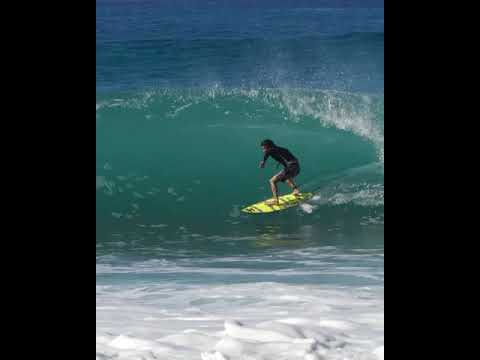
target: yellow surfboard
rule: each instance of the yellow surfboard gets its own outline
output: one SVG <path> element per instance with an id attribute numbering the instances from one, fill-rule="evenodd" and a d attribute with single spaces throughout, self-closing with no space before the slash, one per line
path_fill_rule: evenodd
<path id="1" fill-rule="evenodd" d="M 279 196 L 279 205 L 269 205 L 262 201 L 254 204 L 242 209 L 242 212 L 252 214 L 269 213 L 284 210 L 297 205 L 312 198 L 314 194 L 312 193 L 301 193 L 297 195 L 291 194 Z"/>

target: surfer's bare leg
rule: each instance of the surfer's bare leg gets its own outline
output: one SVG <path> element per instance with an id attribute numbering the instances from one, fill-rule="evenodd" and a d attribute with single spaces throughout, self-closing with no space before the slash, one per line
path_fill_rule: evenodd
<path id="1" fill-rule="evenodd" d="M 274 198 L 269 201 L 267 199 L 267 203 L 272 205 L 273 204 L 279 205 L 278 196 L 277 186 L 278 178 L 276 174 L 275 176 L 270 179 L 270 183 L 273 196 L 273 197 Z"/>
<path id="2" fill-rule="evenodd" d="M 287 184 L 293 189 L 293 194 L 298 195 L 296 194 L 300 194 L 300 190 L 299 189 L 293 180 L 294 179 L 286 179 Z"/>

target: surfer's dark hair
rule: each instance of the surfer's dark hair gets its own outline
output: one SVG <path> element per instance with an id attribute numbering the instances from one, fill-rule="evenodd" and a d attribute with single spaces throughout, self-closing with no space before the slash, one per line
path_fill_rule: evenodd
<path id="1" fill-rule="evenodd" d="M 275 146 L 274 142 L 273 141 L 269 139 L 266 139 L 261 142 L 261 146 L 271 147 Z"/>

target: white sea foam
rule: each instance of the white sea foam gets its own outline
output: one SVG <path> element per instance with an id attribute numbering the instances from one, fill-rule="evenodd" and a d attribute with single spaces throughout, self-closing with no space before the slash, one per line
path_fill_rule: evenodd
<path id="1" fill-rule="evenodd" d="M 204 277 L 202 284 L 182 281 L 188 267 L 180 262 L 163 260 L 152 260 L 113 266 L 119 259 L 97 258 L 97 277 L 108 276 L 125 277 L 125 281 L 112 283 L 108 280 L 97 281 L 96 296 L 96 359 L 132 359 L 273 360 L 384 359 L 384 309 L 383 280 L 361 260 L 366 256 L 373 262 L 383 262 L 382 258 L 361 249 L 348 254 L 332 254 L 336 249 L 321 249 L 329 255 L 319 259 L 318 248 L 279 253 L 276 258 L 277 264 L 290 264 L 295 258 L 302 259 L 302 264 L 311 263 L 312 268 L 324 267 L 325 271 L 348 274 L 360 273 L 374 277 L 371 286 L 354 286 L 318 284 L 297 284 L 278 281 L 247 283 L 240 281 L 248 272 L 243 267 L 242 261 L 253 263 L 261 259 L 234 257 L 214 260 L 238 268 L 226 274 L 233 280 L 222 285 L 209 281 L 209 277 L 224 273 L 228 268 L 202 267 L 208 264 L 199 260 L 190 270 L 197 271 Z M 145 273 L 162 274 L 162 268 L 168 274 L 178 274 L 177 278 L 136 282 L 128 281 L 129 276 Z M 292 276 L 302 272 L 295 265 L 292 269 L 276 270 Z M 273 271 L 267 271 L 273 280 Z M 261 268 L 254 273 L 261 275 Z M 304 270 L 305 277 L 310 272 Z"/>

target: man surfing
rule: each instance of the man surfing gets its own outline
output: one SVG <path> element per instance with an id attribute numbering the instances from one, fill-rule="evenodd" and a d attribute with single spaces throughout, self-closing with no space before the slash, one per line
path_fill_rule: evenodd
<path id="1" fill-rule="evenodd" d="M 271 157 L 284 167 L 282 171 L 281 171 L 270 179 L 270 183 L 273 196 L 273 199 L 268 200 L 265 202 L 269 205 L 279 205 L 277 189 L 277 182 L 286 182 L 293 190 L 293 194 L 296 195 L 300 194 L 300 191 L 292 179 L 300 173 L 300 167 L 298 159 L 287 149 L 275 145 L 273 141 L 269 139 L 266 139 L 261 142 L 261 146 L 263 150 L 264 157 L 260 164 L 260 168 L 264 168 L 266 160 Z"/>

